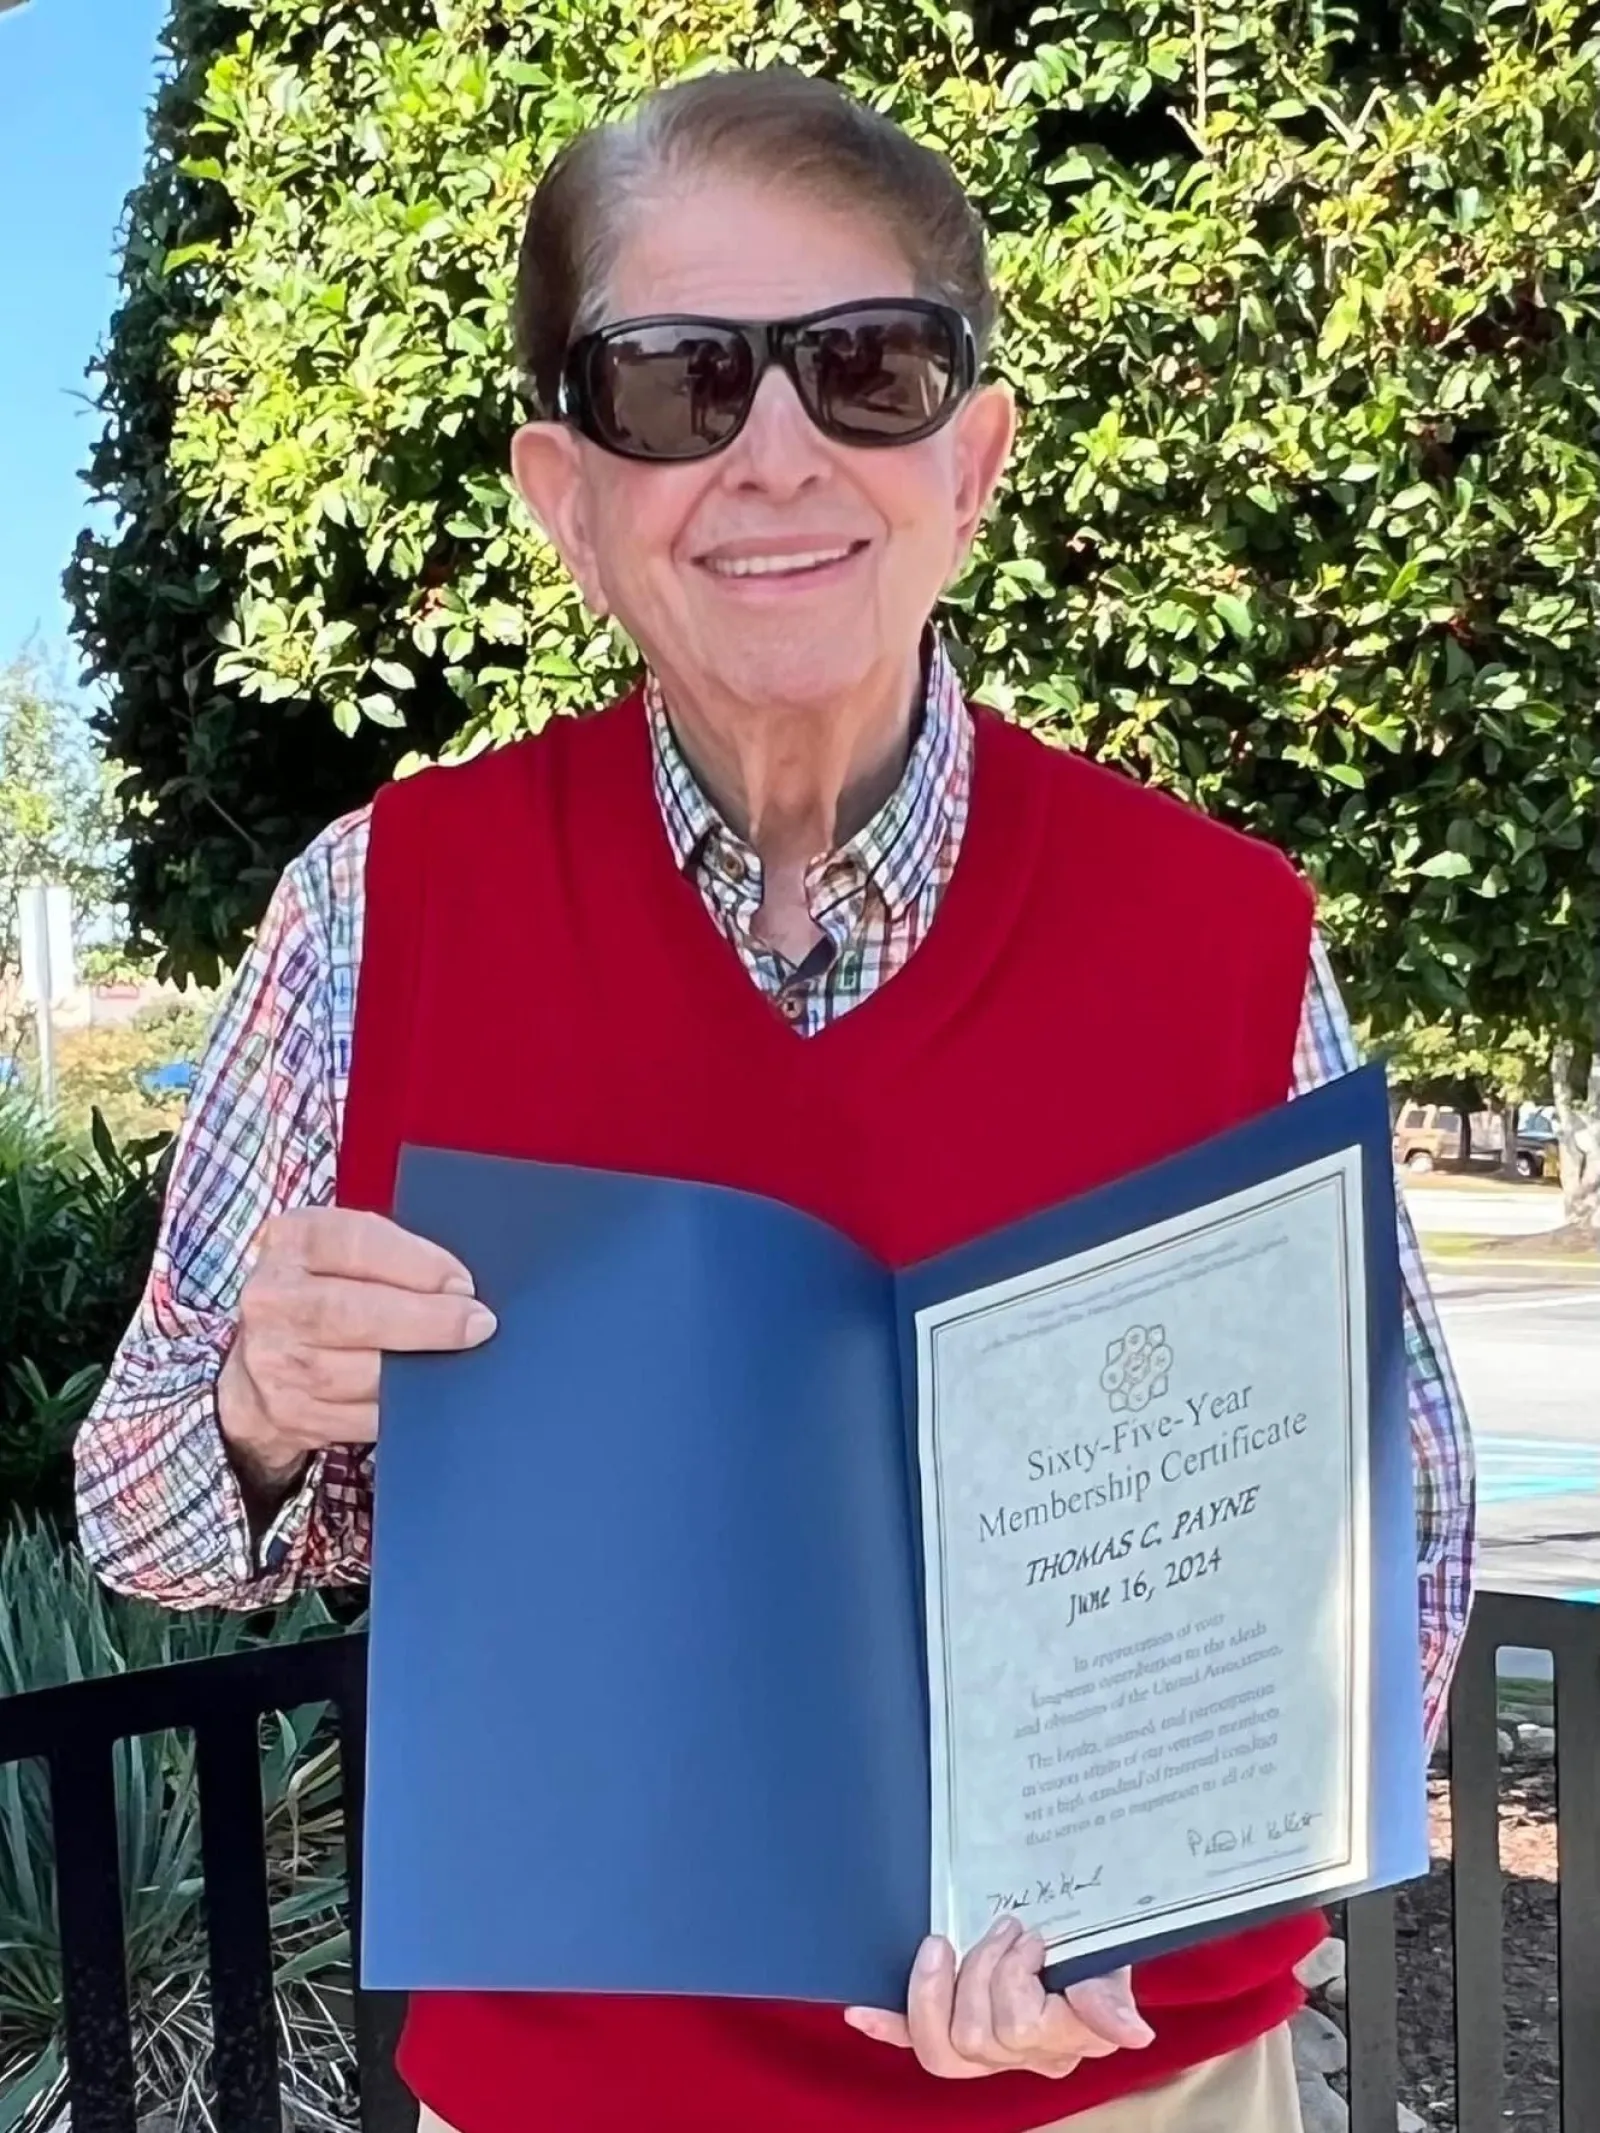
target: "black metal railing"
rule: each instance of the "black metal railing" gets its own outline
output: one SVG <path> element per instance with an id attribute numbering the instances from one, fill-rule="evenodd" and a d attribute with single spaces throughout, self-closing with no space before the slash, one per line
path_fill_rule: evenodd
<path id="1" fill-rule="evenodd" d="M 259 1739 L 262 1715 L 327 1702 L 339 1728 L 353 1946 L 359 1944 L 361 1817 L 364 1783 L 366 1638 L 350 1634 L 52 1688 L 0 1701 L 0 1765 L 39 1757 L 48 1769 L 56 1842 L 66 2050 L 73 2133 L 137 2133 L 133 2047 L 127 1985 L 113 1762 L 116 1743 L 146 1732 L 190 1728 L 196 1741 L 213 2015 L 213 2083 L 218 2133 L 282 2133 Z M 1501 2133 L 1504 2039 L 1496 1674 L 1501 1647 L 1530 1647 L 1553 1655 L 1556 1735 L 1561 2106 L 1560 2133 L 1600 2133 L 1600 1607 L 1489 1593 L 1479 1598 L 1451 1703 L 1449 1784 L 1453 1819 L 1454 1973 L 1457 2049 L 1457 2133 Z M 1394 2133 L 1399 2099 L 1396 1898 L 1389 1892 L 1354 1901 L 1346 1910 L 1351 2133 Z M 394 2074 L 393 2055 L 403 2004 L 399 1996 L 355 1993 L 356 2054 L 363 2133 L 413 2133 L 416 2108 Z"/>
<path id="2" fill-rule="evenodd" d="M 361 1835 L 365 1761 L 366 1638 L 342 1634 L 49 1688 L 0 1701 L 0 1765 L 40 1758 L 47 1768 L 55 1843 L 67 2075 L 73 2133 L 137 2133 L 133 2042 L 128 1995 L 114 1770 L 115 1745 L 140 1734 L 187 1728 L 195 1742 L 213 2029 L 212 2082 L 219 2133 L 282 2133 L 259 1726 L 264 1714 L 328 1703 L 339 1734 L 352 1948 L 359 1945 Z M 417 2110 L 394 2073 L 393 2056 L 403 2004 L 396 1996 L 355 1993 L 354 2025 L 363 2133 L 412 2133 Z"/>
<path id="3" fill-rule="evenodd" d="M 1480 1593 L 1452 1694 L 1449 1725 L 1449 1792 L 1452 1824 L 1453 1976 L 1457 2073 L 1455 2133 L 1504 2133 L 1505 2020 L 1499 1810 L 1501 1783 L 1497 1685 L 1499 1653 L 1507 1647 L 1549 1652 L 1553 1661 L 1558 1887 L 1557 1977 L 1561 2092 L 1560 2133 L 1600 2133 L 1600 1607 L 1540 1597 Z M 1395 1893 L 1386 1892 L 1354 1901 L 1346 1911 L 1351 2133 L 1395 2133 L 1398 2096 L 1398 2025 Z"/>

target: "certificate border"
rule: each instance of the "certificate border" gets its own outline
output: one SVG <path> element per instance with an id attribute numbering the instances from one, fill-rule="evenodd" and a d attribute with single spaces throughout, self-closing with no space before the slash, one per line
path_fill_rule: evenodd
<path id="1" fill-rule="evenodd" d="M 948 1571 L 937 1391 L 939 1335 L 1024 1299 L 1044 1302 L 1109 1269 L 1134 1269 L 1176 1244 L 1199 1245 L 1249 1220 L 1333 1186 L 1343 1393 L 1345 1492 L 1350 1516 L 1342 1550 L 1350 1595 L 1350 1625 L 1345 1654 L 1347 1726 L 1343 1778 L 1345 1841 L 1341 1856 L 1231 1886 L 1215 1895 L 1140 1909 L 1082 1933 L 1057 1935 L 1047 1943 L 1046 1964 L 1092 1955 L 1100 1949 L 1160 1938 L 1161 1923 L 1198 1926 L 1367 1880 L 1372 1862 L 1370 1732 L 1374 1680 L 1368 1307 L 1365 1188 L 1361 1145 L 1355 1142 L 1213 1202 L 1148 1225 L 1130 1238 L 1103 1243 L 964 1295 L 920 1308 L 914 1314 L 918 1388 L 918 1429 L 924 1520 L 925 1602 L 930 1664 L 930 1884 L 934 1930 L 955 1936 L 955 1836 L 958 1826 L 952 1684 L 947 1659 Z"/>

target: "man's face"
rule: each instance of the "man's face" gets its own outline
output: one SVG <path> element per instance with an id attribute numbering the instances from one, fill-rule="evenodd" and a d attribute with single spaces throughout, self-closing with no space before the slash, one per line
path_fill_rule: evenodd
<path id="1" fill-rule="evenodd" d="M 1012 429 L 1009 399 L 994 387 L 973 394 L 945 427 L 915 444 L 865 449 L 833 442 L 811 422 L 787 376 L 775 368 L 762 380 L 746 426 L 726 449 L 698 461 L 656 464 L 622 458 L 566 430 L 538 423 L 519 434 L 513 459 L 524 495 L 559 545 L 592 607 L 616 614 L 669 687 L 708 708 L 720 701 L 795 707 L 844 701 L 890 669 L 905 672 L 939 594 L 960 565 L 1003 462 Z M 652 203 L 637 214 L 617 262 L 606 304 L 607 320 L 677 313 L 755 321 L 791 317 L 841 303 L 913 295 L 912 274 L 891 235 L 874 219 L 792 198 L 748 182 L 719 178 Z"/>

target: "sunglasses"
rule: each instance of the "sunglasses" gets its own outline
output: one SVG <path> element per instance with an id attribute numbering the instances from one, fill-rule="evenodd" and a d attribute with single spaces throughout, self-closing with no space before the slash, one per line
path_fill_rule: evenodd
<path id="1" fill-rule="evenodd" d="M 977 378 L 977 345 L 969 321 L 954 307 L 918 299 L 890 299 L 835 306 L 796 318 L 758 324 L 680 315 L 618 321 L 577 339 L 567 354 L 557 398 L 557 416 L 607 451 L 642 461 L 685 461 L 708 457 L 731 444 L 746 424 L 764 375 L 776 365 L 788 376 L 810 420 L 831 441 L 858 447 L 893 447 L 926 438 L 948 421 Z"/>

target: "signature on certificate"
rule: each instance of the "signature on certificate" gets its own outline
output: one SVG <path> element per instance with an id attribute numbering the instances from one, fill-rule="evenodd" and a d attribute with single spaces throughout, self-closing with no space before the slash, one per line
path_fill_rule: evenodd
<path id="1" fill-rule="evenodd" d="M 1088 1875 L 1079 1874 L 1069 1869 L 1015 1889 L 990 1892 L 987 1899 L 993 1917 L 1009 1912 L 1022 1912 L 1042 1905 L 1058 1903 L 1100 1886 L 1104 1869 L 1101 1863 Z"/>
<path id="2" fill-rule="evenodd" d="M 1291 1809 L 1276 1815 L 1218 1827 L 1208 1832 L 1191 1828 L 1187 1833 L 1188 1848 L 1192 1857 L 1210 1857 L 1252 1852 L 1264 1844 L 1277 1845 L 1288 1839 L 1304 1835 L 1321 1816 L 1314 1810 Z"/>

